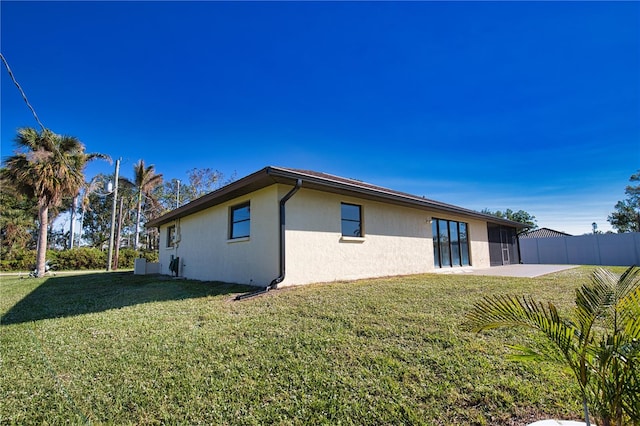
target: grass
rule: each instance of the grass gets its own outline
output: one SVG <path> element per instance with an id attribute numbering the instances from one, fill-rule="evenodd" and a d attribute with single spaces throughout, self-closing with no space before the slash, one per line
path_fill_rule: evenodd
<path id="1" fill-rule="evenodd" d="M 323 284 L 275 291 L 261 297 L 235 302 L 231 298 L 249 288 L 234 285 L 176 280 L 117 272 L 32 279 L 3 277 L 0 283 L 0 371 L 0 424 L 329 424 L 520 425 L 542 418 L 580 419 L 581 407 L 569 372 L 559 363 L 518 363 L 506 360 L 507 345 L 529 342 L 537 337 L 513 330 L 476 334 L 463 330 L 464 314 L 480 296 L 497 293 L 530 294 L 541 300 L 552 300 L 566 310 L 573 304 L 573 290 L 587 279 L 592 268 L 583 267 L 535 279 L 449 275 L 426 275 Z"/>

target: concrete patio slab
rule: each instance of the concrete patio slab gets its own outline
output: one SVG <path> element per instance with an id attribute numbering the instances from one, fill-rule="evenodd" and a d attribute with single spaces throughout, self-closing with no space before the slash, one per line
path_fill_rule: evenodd
<path id="1" fill-rule="evenodd" d="M 493 276 L 518 277 L 526 277 L 531 278 L 549 274 L 577 267 L 578 265 L 552 265 L 530 264 L 515 264 L 511 265 L 508 265 L 485 268 L 455 268 L 447 269 L 443 268 L 437 273 L 456 273 L 472 275 Z"/>

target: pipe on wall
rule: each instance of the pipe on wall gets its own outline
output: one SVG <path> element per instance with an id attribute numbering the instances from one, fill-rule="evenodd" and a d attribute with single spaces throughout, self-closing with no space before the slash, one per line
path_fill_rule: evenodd
<path id="1" fill-rule="evenodd" d="M 269 290 L 276 289 L 278 284 L 284 280 L 286 273 L 286 260 L 285 243 L 286 221 L 286 211 L 285 204 L 301 187 L 303 183 L 302 179 L 297 179 L 295 186 L 279 201 L 279 222 L 280 226 L 279 239 L 279 276 L 273 280 L 271 282 L 266 288 L 249 293 L 240 295 L 235 298 L 235 300 L 240 300 L 262 294 L 268 292 Z"/>
<path id="2" fill-rule="evenodd" d="M 286 219 L 286 212 L 285 203 L 302 187 L 302 179 L 297 179 L 296 183 L 293 189 L 288 192 L 280 201 L 279 219 L 280 221 L 279 250 L 279 276 L 276 278 L 269 284 L 268 289 L 276 289 L 278 284 L 284 280 L 285 276 L 285 266 L 286 262 L 285 243 Z"/>

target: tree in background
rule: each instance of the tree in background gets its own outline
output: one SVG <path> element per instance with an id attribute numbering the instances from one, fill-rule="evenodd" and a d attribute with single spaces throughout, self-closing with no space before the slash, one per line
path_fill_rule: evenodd
<path id="1" fill-rule="evenodd" d="M 144 201 L 149 201 L 149 205 L 153 204 L 154 189 L 162 184 L 163 178 L 163 174 L 156 174 L 154 164 L 147 167 L 145 165 L 144 160 L 140 159 L 134 166 L 134 182 L 137 199 L 137 206 L 136 225 L 134 249 L 138 249 L 139 247 L 140 227 L 142 219 L 142 212 L 143 198 L 147 199 Z"/>
<path id="2" fill-rule="evenodd" d="M 104 183 L 108 177 L 102 174 L 98 174 L 88 182 L 85 182 L 81 190 L 79 209 L 81 214 L 80 225 L 80 233 L 77 245 L 80 246 L 84 240 L 88 240 L 90 245 L 96 247 L 100 246 L 96 242 L 93 233 L 87 236 L 87 229 L 95 229 L 99 227 L 93 225 L 94 219 L 99 216 L 93 214 L 95 208 L 106 210 L 106 203 L 98 203 L 99 197 L 95 194 L 98 192 L 105 192 Z"/>
<path id="3" fill-rule="evenodd" d="M 174 179 L 165 182 L 162 186 L 158 186 L 154 191 L 154 197 L 160 204 L 162 213 L 165 213 L 178 207 L 178 197 L 179 199 L 179 204 L 183 205 L 191 200 L 187 197 L 184 197 L 185 185 L 176 179 Z M 178 185 L 180 188 L 178 191 Z"/>
<path id="4" fill-rule="evenodd" d="M 26 198 L 18 194 L 13 192 L 11 186 L 1 185 L 0 190 L 0 257 L 4 260 L 11 260 L 26 250 L 35 248 L 36 244 L 37 226 L 36 228 L 37 209 L 35 200 Z M 5 171 L 0 171 L 1 176 Z"/>
<path id="5" fill-rule="evenodd" d="M 36 260 L 36 271 L 39 277 L 44 275 L 46 258 L 47 236 L 50 209 L 60 206 L 63 198 L 75 196 L 84 182 L 84 169 L 87 163 L 95 158 L 107 158 L 101 154 L 86 154 L 84 145 L 75 137 L 58 135 L 47 129 L 40 131 L 28 127 L 19 129 L 15 140 L 17 147 L 16 153 L 5 160 L 5 167 L 2 171 L 2 184 L 12 187 L 16 192 L 32 200 L 36 200 L 38 211 L 38 242 Z"/>
<path id="6" fill-rule="evenodd" d="M 79 196 L 78 208 L 80 215 L 80 229 L 79 234 L 77 240 L 74 244 L 79 247 L 82 242 L 84 234 L 84 224 L 86 213 L 91 207 L 90 205 L 89 194 L 95 190 L 99 184 L 96 177 L 94 177 L 89 181 L 84 183 L 81 189 Z"/>
<path id="7" fill-rule="evenodd" d="M 156 197 L 156 193 L 154 190 L 150 196 L 145 198 L 143 209 L 144 215 L 147 220 L 155 219 L 165 213 L 165 211 L 160 200 Z M 145 235 L 146 239 L 145 245 L 147 250 L 157 250 L 159 246 L 159 233 L 157 228 L 146 229 Z M 162 188 L 161 184 L 156 188 Z"/>
<path id="8" fill-rule="evenodd" d="M 111 227 L 112 201 L 107 195 L 105 186 L 106 182 L 114 177 L 98 173 L 91 181 L 86 183 L 82 194 L 80 206 L 81 222 L 81 240 L 93 247 L 102 248 L 108 241 Z M 121 245 L 122 234 L 127 235 L 130 241 L 134 231 L 135 225 L 134 217 L 137 197 L 134 191 L 133 182 L 121 176 L 118 185 L 119 189 L 118 193 L 117 210 L 116 237 L 115 248 Z"/>
<path id="9" fill-rule="evenodd" d="M 135 186 L 132 182 L 125 178 L 119 178 L 119 198 L 117 220 L 116 237 L 116 241 L 114 249 L 113 269 L 117 271 L 119 263 L 122 232 L 124 228 L 133 223 L 132 216 L 133 218 L 132 212 L 136 203 Z"/>
<path id="10" fill-rule="evenodd" d="M 162 187 L 158 187 L 155 192 L 155 199 L 160 202 L 161 209 L 165 212 L 176 208 L 177 205 L 181 206 L 222 187 L 236 180 L 236 172 L 232 173 L 230 177 L 226 178 L 222 172 L 208 168 L 201 169 L 193 168 L 187 172 L 189 183 L 179 182 L 174 179 L 165 183 Z"/>
<path id="11" fill-rule="evenodd" d="M 614 207 L 615 211 L 609 215 L 607 219 L 613 228 L 620 233 L 631 232 L 640 232 L 640 169 L 628 179 L 637 185 L 627 185 L 625 189 L 626 199 L 618 202 Z"/>
<path id="12" fill-rule="evenodd" d="M 191 201 L 213 191 L 234 181 L 236 177 L 235 171 L 227 180 L 222 172 L 208 168 L 202 169 L 194 168 L 188 171 L 189 183 L 189 187 L 191 190 Z"/>
<path id="13" fill-rule="evenodd" d="M 492 215 L 496 217 L 513 221 L 525 224 L 529 225 L 528 226 L 527 230 L 532 230 L 538 228 L 536 221 L 534 216 L 523 210 L 519 210 L 515 212 L 508 208 L 505 212 L 499 210 L 494 212 L 488 209 L 483 209 L 480 213 Z"/>
<path id="14" fill-rule="evenodd" d="M 100 180 L 103 174 L 99 174 L 89 182 L 85 182 L 82 188 L 78 207 L 80 216 L 79 234 L 74 245 L 78 247 L 85 245 L 99 248 L 103 239 L 97 235 L 104 233 L 99 230 L 107 226 L 107 220 L 100 219 L 100 222 L 104 222 L 104 226 L 98 225 L 98 218 L 106 217 L 107 213 L 110 212 L 108 204 L 104 197 L 100 197 L 95 193 L 102 191 L 106 192 L 103 182 Z"/>

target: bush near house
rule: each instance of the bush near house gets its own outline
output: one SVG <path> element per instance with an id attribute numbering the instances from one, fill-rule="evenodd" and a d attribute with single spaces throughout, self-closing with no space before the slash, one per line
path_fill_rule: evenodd
<path id="1" fill-rule="evenodd" d="M 36 261 L 36 254 L 35 250 L 27 250 L 23 249 L 21 250 L 16 250 L 9 253 L 6 253 L 0 261 L 0 271 L 26 271 L 34 268 Z"/>
<path id="2" fill-rule="evenodd" d="M 119 253 L 119 268 L 129 269 L 134 267 L 134 262 L 136 258 L 140 257 L 144 258 L 149 262 L 158 262 L 158 253 L 155 251 L 137 251 L 133 249 L 128 248 L 126 249 L 121 249 Z"/>
<path id="3" fill-rule="evenodd" d="M 106 253 L 96 248 L 88 248 L 82 247 L 63 251 L 47 250 L 47 259 L 54 265 L 57 270 L 75 270 L 98 269 L 104 268 L 106 265 Z"/>
<path id="4" fill-rule="evenodd" d="M 47 260 L 54 266 L 56 270 L 98 270 L 106 267 L 107 259 L 107 252 L 96 248 L 84 247 L 67 250 L 47 250 Z M 15 253 L 9 258 L 0 260 L 0 270 L 5 271 L 29 271 L 34 269 L 36 252 L 33 250 L 23 250 Z M 119 257 L 118 268 L 123 269 L 130 269 L 134 267 L 134 260 L 138 257 L 144 257 L 149 262 L 158 262 L 158 252 L 150 251 L 138 251 L 128 248 L 119 250 Z"/>

